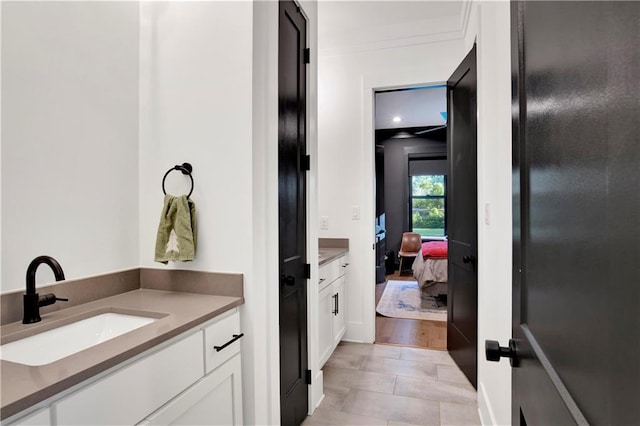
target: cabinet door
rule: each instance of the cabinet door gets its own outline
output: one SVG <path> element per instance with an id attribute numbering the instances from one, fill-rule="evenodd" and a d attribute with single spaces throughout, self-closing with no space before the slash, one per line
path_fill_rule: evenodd
<path id="1" fill-rule="evenodd" d="M 147 418 L 143 425 L 238 425 L 243 423 L 242 417 L 241 356 L 237 354 Z"/>
<path id="2" fill-rule="evenodd" d="M 333 326 L 334 297 L 333 286 L 329 286 L 319 293 L 319 351 L 320 367 L 322 367 L 331 354 L 333 347 L 333 337 L 332 324 Z"/>
<path id="3" fill-rule="evenodd" d="M 333 332 L 332 339 L 333 347 L 336 347 L 344 335 L 346 330 L 346 313 L 345 309 L 346 305 L 345 277 L 344 276 L 335 281 L 333 288 L 333 292 L 335 295 L 336 300 L 334 302 L 336 305 L 335 313 L 333 316 Z"/>
<path id="4" fill-rule="evenodd" d="M 118 425 L 135 424 L 166 402 L 204 376 L 203 341 L 202 332 L 195 332 L 189 336 L 159 351 L 149 355 L 77 391 L 53 404 L 57 419 L 57 425 Z"/>
<path id="5" fill-rule="evenodd" d="M 46 408 L 39 411 L 26 417 L 21 418 L 21 419 L 15 422 L 11 422 L 8 426 L 47 426 L 51 424 L 50 417 L 50 409 Z"/>

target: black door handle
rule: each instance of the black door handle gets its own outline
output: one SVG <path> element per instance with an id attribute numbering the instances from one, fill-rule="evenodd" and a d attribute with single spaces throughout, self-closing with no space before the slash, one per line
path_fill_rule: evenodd
<path id="1" fill-rule="evenodd" d="M 498 362 L 501 357 L 507 357 L 510 359 L 510 363 L 512 367 L 518 367 L 519 363 L 517 352 L 517 347 L 516 340 L 510 338 L 508 347 L 501 347 L 498 341 L 490 340 L 485 340 L 485 346 L 486 360 L 491 361 Z"/>
<path id="2" fill-rule="evenodd" d="M 338 297 L 337 293 L 332 296 L 332 297 L 334 300 L 334 308 L 332 312 L 332 313 L 334 316 L 337 315 L 338 311 L 338 302 L 337 297 Z"/>
<path id="3" fill-rule="evenodd" d="M 466 264 L 470 263 L 473 264 L 475 263 L 475 258 L 472 256 L 463 256 L 462 261 Z"/>
<path id="4" fill-rule="evenodd" d="M 284 273 L 281 277 L 281 285 L 294 286 L 295 284 L 295 276 L 289 275 L 284 275 Z"/>

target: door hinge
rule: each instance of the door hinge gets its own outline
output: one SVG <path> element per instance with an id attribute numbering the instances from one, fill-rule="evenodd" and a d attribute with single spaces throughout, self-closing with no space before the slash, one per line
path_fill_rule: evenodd
<path id="1" fill-rule="evenodd" d="M 304 265 L 304 270 L 306 280 L 311 278 L 311 265 L 307 263 L 307 264 Z"/>
<path id="2" fill-rule="evenodd" d="M 310 48 L 305 48 L 304 50 L 303 59 L 305 64 L 310 64 Z"/>
<path id="3" fill-rule="evenodd" d="M 303 171 L 310 171 L 311 164 L 310 155 L 304 155 L 302 159 L 302 163 L 301 167 Z"/>
<path id="4" fill-rule="evenodd" d="M 311 370 L 306 370 L 305 378 L 306 380 L 306 384 L 311 385 L 312 383 L 312 374 Z"/>

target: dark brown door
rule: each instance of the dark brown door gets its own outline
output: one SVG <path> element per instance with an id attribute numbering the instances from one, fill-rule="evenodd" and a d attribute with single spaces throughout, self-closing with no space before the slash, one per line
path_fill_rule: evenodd
<path id="1" fill-rule="evenodd" d="M 514 213 L 513 336 L 520 365 L 513 369 L 513 424 L 546 425 L 583 424 L 640 425 L 640 11 L 639 2 L 528 2 L 512 4 L 512 49 L 514 101 Z"/>
<path id="2" fill-rule="evenodd" d="M 304 162 L 306 154 L 306 67 L 304 61 L 304 51 L 306 44 L 306 21 L 300 10 L 293 1 L 279 1 L 279 246 L 280 298 L 280 363 L 281 425 L 299 425 L 308 413 L 308 387 L 306 382 L 307 358 L 307 296 L 306 259 L 306 180 Z"/>
<path id="3" fill-rule="evenodd" d="M 448 112 L 447 138 L 449 173 L 447 179 L 447 197 L 448 255 L 448 303 L 447 350 L 475 388 L 477 380 L 477 230 L 477 176 L 476 85 L 476 45 L 465 58 L 447 82 Z"/>

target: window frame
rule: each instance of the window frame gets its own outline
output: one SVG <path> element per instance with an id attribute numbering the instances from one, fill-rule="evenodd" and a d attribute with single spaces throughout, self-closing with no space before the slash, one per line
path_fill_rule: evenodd
<path id="1" fill-rule="evenodd" d="M 413 213 L 413 207 L 414 199 L 443 199 L 444 207 L 444 227 L 442 236 L 431 235 L 427 236 L 420 234 L 422 238 L 441 238 L 447 236 L 447 187 L 447 174 L 429 174 L 425 175 L 408 175 L 409 193 L 409 227 L 412 233 L 414 232 Z M 444 195 L 421 195 L 413 196 L 413 176 L 443 176 L 444 190 Z"/>

